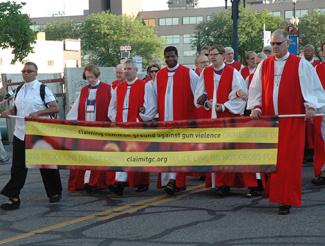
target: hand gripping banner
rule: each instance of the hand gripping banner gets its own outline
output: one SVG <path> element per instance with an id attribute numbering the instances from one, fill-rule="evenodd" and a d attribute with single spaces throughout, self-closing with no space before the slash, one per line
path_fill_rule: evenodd
<path id="1" fill-rule="evenodd" d="M 230 172 L 271 172 L 276 170 L 278 134 L 278 118 L 263 118 L 257 121 L 251 120 L 247 117 L 238 117 L 211 120 L 137 123 L 116 124 L 103 122 L 88 122 L 40 119 L 36 120 L 26 119 L 26 136 L 25 140 L 26 152 L 26 163 L 28 167 L 40 168 L 63 167 L 71 169 L 96 169 L 103 170 L 163 172 L 175 171 L 182 172 L 209 172 L 213 171 Z"/>

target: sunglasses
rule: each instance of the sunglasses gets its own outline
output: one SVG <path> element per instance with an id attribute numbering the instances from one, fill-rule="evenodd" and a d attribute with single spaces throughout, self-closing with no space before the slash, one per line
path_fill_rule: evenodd
<path id="1" fill-rule="evenodd" d="M 35 72 L 34 70 L 23 70 L 21 71 L 24 75 L 24 73 L 28 73 L 29 74 Z"/>
<path id="2" fill-rule="evenodd" d="M 271 46 L 275 46 L 275 45 L 279 46 L 283 44 L 283 43 L 287 41 L 288 40 L 285 40 L 281 42 L 270 42 Z"/>

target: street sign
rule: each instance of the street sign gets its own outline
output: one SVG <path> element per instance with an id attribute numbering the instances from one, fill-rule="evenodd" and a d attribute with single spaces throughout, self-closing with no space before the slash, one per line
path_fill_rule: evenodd
<path id="1" fill-rule="evenodd" d="M 120 46 L 120 51 L 131 51 L 132 47 L 130 45 L 126 45 L 124 46 Z"/>

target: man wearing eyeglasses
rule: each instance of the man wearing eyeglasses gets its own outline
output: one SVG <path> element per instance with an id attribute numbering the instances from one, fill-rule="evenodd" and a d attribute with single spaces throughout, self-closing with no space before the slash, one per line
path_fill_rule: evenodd
<path id="1" fill-rule="evenodd" d="M 13 107 L 5 111 L 0 115 L 3 117 L 7 117 L 10 115 L 16 115 L 22 117 L 38 118 L 41 117 L 47 118 L 51 115 L 59 112 L 59 107 L 52 92 L 45 86 L 45 94 L 44 103 L 40 95 L 41 83 L 36 79 L 37 75 L 37 65 L 32 62 L 26 62 L 22 71 L 22 74 L 24 81 L 23 85 L 16 94 Z M 13 144 L 13 156 L 10 180 L 2 190 L 1 194 L 9 198 L 8 202 L 1 205 L 2 210 L 14 210 L 20 208 L 20 200 L 19 196 L 21 190 L 24 186 L 27 174 L 27 169 L 25 163 L 25 124 L 24 119 L 17 119 L 15 126 Z M 62 188 L 58 169 L 40 169 L 43 181 L 49 201 L 51 203 L 60 201 Z"/>
<path id="2" fill-rule="evenodd" d="M 287 116 L 279 119 L 279 133 L 277 167 L 277 171 L 271 174 L 269 181 L 270 186 L 269 197 L 269 201 L 280 204 L 278 213 L 281 215 L 289 214 L 291 206 L 301 207 L 302 179 L 302 165 L 304 153 L 305 135 L 305 119 L 309 120 L 313 119 L 317 109 L 325 106 L 325 93 L 320 82 L 315 70 L 309 62 L 294 55 L 288 53 L 289 43 L 288 33 L 279 29 L 272 33 L 271 42 L 273 55 L 260 63 L 257 68 L 249 90 L 248 107 L 251 111 L 251 118 L 257 120 L 263 115 L 268 116 L 289 115 L 306 114 L 305 118 Z"/>
<path id="3" fill-rule="evenodd" d="M 212 65 L 204 69 L 201 74 L 200 79 L 195 91 L 194 102 L 197 108 L 203 107 L 209 114 L 209 118 L 213 119 L 220 118 L 233 117 L 244 113 L 246 102 L 239 96 L 229 96 L 232 95 L 236 95 L 238 91 L 241 91 L 247 95 L 247 86 L 242 76 L 236 69 L 231 66 L 225 66 L 224 59 L 225 49 L 220 45 L 214 45 L 209 50 L 209 58 L 212 64 Z M 222 174 L 220 173 L 215 175 L 214 173 L 206 179 L 207 185 L 210 185 L 210 181 L 212 178 L 212 183 L 216 184 L 217 188 L 216 192 L 219 197 L 224 197 L 228 195 L 230 191 L 230 187 L 248 187 L 252 189 L 257 187 L 257 182 L 254 174 L 228 173 Z M 241 179 L 244 182 L 236 182 Z"/>

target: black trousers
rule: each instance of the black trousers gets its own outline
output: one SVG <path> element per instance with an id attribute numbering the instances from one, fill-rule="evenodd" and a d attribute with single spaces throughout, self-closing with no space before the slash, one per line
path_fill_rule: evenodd
<path id="1" fill-rule="evenodd" d="M 20 192 L 24 185 L 26 180 L 27 174 L 28 169 L 26 168 L 25 155 L 25 142 L 21 140 L 14 136 L 13 143 L 13 157 L 11 171 L 11 177 L 9 181 L 6 185 L 1 192 L 1 194 L 10 198 L 19 198 Z M 62 191 L 62 186 L 59 171 L 58 169 L 40 169 L 40 171 L 45 189 L 48 197 L 59 194 L 61 195 Z"/>

